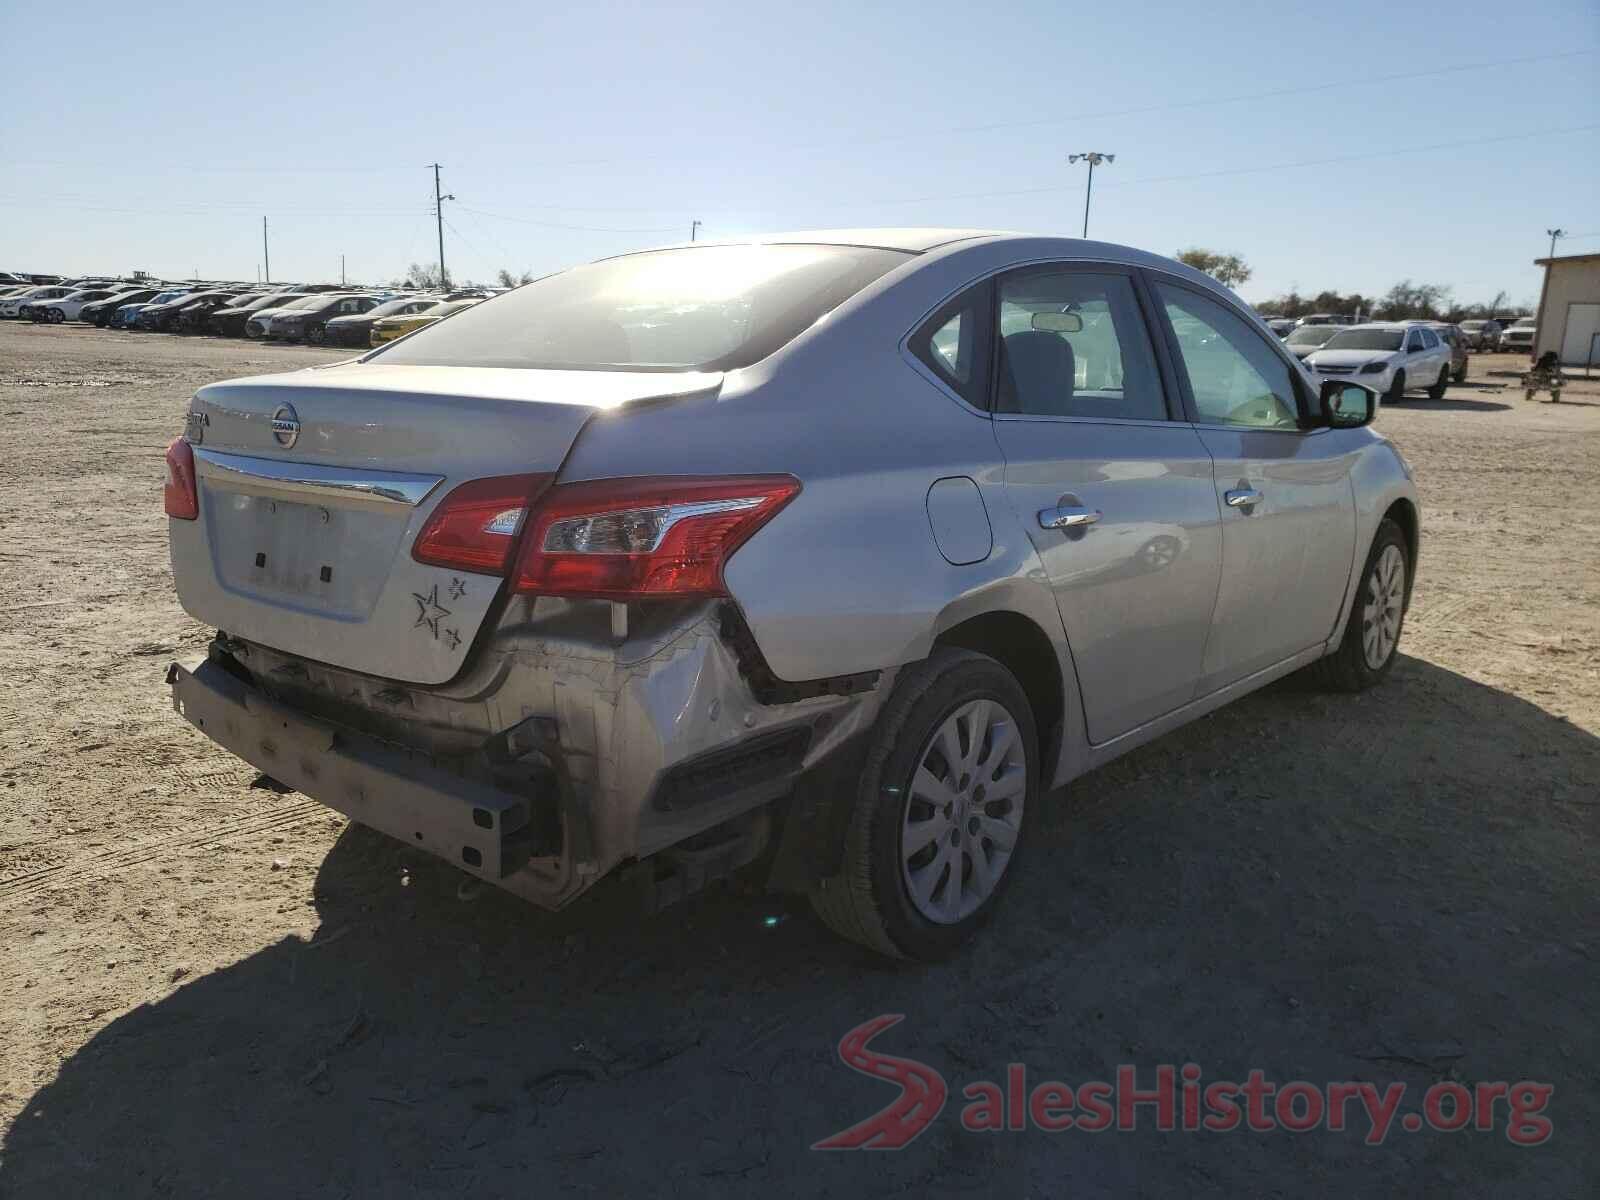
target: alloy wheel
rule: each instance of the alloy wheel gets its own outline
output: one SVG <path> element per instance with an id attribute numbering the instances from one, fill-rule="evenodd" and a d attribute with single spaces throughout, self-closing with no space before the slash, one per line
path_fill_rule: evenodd
<path id="1" fill-rule="evenodd" d="M 923 917 L 938 924 L 955 924 L 971 915 L 993 895 L 1008 864 L 1019 836 L 1027 787 L 1027 760 L 1014 716 L 999 702 L 986 698 L 967 701 L 948 714 L 925 744 L 906 790 L 900 845 L 902 878 L 912 904 Z"/>
<path id="2" fill-rule="evenodd" d="M 1394 651 L 1398 639 L 1402 617 L 1405 580 L 1405 559 L 1399 548 L 1391 544 L 1384 548 L 1368 577 L 1363 618 L 1363 651 L 1367 666 L 1373 670 L 1381 669 Z"/>

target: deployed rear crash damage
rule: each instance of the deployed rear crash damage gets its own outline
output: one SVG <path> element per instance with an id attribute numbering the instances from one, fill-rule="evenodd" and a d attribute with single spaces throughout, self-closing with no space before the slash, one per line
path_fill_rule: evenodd
<path id="1" fill-rule="evenodd" d="M 169 673 L 176 710 L 204 733 L 266 774 L 359 821 L 547 908 L 559 908 L 626 863 L 650 904 L 667 903 L 776 849 L 779 830 L 789 834 L 774 883 L 802 890 L 826 864 L 828 842 L 814 797 L 793 821 L 786 800 L 807 786 L 826 791 L 875 717 L 882 693 L 872 675 L 787 686 L 810 694 L 757 697 L 771 685 L 731 603 L 710 601 L 633 606 L 621 637 L 612 602 L 527 597 L 512 600 L 463 675 L 443 686 L 410 685 L 342 669 L 222 634 L 193 672 L 174 663 Z"/>

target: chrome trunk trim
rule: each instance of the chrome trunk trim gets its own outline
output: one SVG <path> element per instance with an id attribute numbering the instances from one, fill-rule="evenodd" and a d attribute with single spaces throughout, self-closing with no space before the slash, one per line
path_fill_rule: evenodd
<path id="1" fill-rule="evenodd" d="M 355 502 L 386 508 L 392 506 L 417 507 L 442 481 L 442 476 L 324 466 L 229 454 L 194 446 L 198 478 L 215 481 L 235 491 L 306 501 L 325 499 L 346 503 Z"/>

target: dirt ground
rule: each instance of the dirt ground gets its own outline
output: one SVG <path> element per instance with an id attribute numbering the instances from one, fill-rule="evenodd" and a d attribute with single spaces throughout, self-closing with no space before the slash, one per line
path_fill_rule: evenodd
<path id="1" fill-rule="evenodd" d="M 1600 1173 L 1600 1058 L 1596 1033 L 1600 791 L 1600 379 L 1552 404 L 1526 405 L 1494 355 L 1474 358 L 1472 384 L 1383 409 L 1378 423 L 1410 456 L 1425 503 L 1421 576 L 1392 681 L 1363 697 L 1323 696 L 1289 680 L 1203 719 L 1052 796 L 1040 843 L 987 936 L 946 966 L 896 969 L 836 941 L 798 905 L 724 888 L 649 920 L 605 894 L 552 919 L 295 795 L 251 788 L 254 774 L 171 713 L 162 674 L 171 659 L 197 660 L 210 634 L 183 615 L 172 593 L 160 499 L 162 455 L 197 384 L 332 360 L 326 351 L 9 324 L 0 329 L 0 967 L 0 1197 L 509 1196 L 569 1189 L 605 1195 L 1118 1194 L 1588 1195 Z M 1207 1082 L 1261 1069 L 1275 1080 L 1550 1082 L 1550 1141 L 1522 1148 L 1496 1132 L 1394 1132 L 1378 1147 L 1354 1132 L 1188 1133 L 1159 1131 L 974 1134 L 960 1128 L 963 1084 L 1004 1077 L 1007 1062 L 1026 1062 L 1030 1079 L 1114 1079 L 1117 1065 L 1200 1064 Z M 891 1101 L 893 1088 L 842 1067 L 835 1048 L 845 1031 L 883 1012 L 907 1015 L 875 1047 L 929 1063 L 950 1081 L 950 1102 L 926 1134 L 899 1153 L 814 1153 L 809 1145 Z"/>

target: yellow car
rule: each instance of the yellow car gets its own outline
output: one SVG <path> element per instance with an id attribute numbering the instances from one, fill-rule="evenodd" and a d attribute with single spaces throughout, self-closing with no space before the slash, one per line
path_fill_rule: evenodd
<path id="1" fill-rule="evenodd" d="M 372 326 L 369 343 L 375 347 L 397 339 L 464 308 L 481 302 L 481 297 L 453 301 L 441 302 L 430 308 L 414 313 L 397 315 L 378 319 Z"/>

